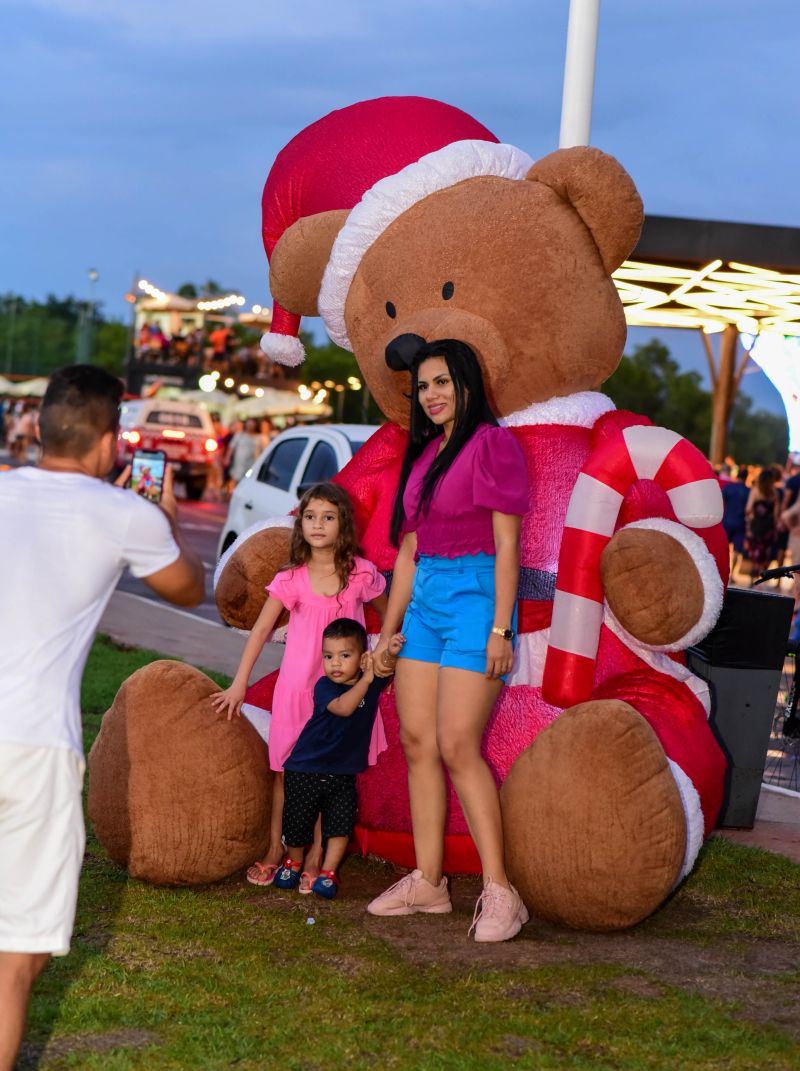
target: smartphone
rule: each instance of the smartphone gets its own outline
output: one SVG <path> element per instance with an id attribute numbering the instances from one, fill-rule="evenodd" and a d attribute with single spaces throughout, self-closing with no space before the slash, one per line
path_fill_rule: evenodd
<path id="1" fill-rule="evenodd" d="M 130 488 L 138 494 L 147 499 L 154 502 L 160 502 L 163 489 L 164 477 L 167 461 L 165 452 L 158 450 L 136 450 L 133 455 L 131 466 Z"/>

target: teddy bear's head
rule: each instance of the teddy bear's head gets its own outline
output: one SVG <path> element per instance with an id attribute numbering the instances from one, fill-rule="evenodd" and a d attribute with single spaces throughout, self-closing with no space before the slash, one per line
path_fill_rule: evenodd
<path id="1" fill-rule="evenodd" d="M 560 149 L 536 163 L 512 146 L 462 141 L 445 147 L 376 184 L 351 211 L 331 211 L 304 217 L 287 229 L 273 251 L 270 275 L 272 294 L 286 309 L 299 314 L 321 313 L 332 338 L 353 351 L 369 388 L 386 416 L 404 425 L 408 420 L 409 362 L 417 345 L 440 338 L 458 338 L 476 350 L 495 412 L 506 415 L 549 398 L 597 388 L 618 366 L 625 340 L 624 314 L 611 274 L 635 247 L 643 217 L 641 201 L 630 177 L 616 160 L 594 148 Z M 468 163 L 462 179 L 464 152 L 480 158 Z"/>

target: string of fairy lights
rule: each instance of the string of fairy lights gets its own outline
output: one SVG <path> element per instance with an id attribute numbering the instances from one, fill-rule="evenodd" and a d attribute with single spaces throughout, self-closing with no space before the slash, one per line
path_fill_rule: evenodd
<path id="1" fill-rule="evenodd" d="M 299 384 L 296 389 L 302 401 L 310 405 L 321 405 L 328 399 L 348 391 L 361 391 L 362 382 L 357 376 L 349 376 L 344 384 L 329 379 Z M 217 370 L 200 375 L 199 388 L 207 393 L 223 388 L 242 397 L 264 398 L 267 388 L 253 384 L 245 380 L 239 381 L 232 375 L 225 376 Z M 246 298 L 237 292 L 214 298 L 194 300 L 195 309 L 202 312 L 220 312 L 230 309 L 234 311 L 246 305 Z M 177 296 L 164 291 L 146 279 L 138 279 L 137 288 L 166 309 Z M 268 325 L 271 320 L 271 309 L 259 304 L 252 304 L 249 316 L 255 321 Z"/>

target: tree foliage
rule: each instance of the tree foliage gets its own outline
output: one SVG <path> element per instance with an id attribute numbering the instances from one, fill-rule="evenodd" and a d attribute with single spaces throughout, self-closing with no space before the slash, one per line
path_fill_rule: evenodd
<path id="1" fill-rule="evenodd" d="M 47 375 L 55 369 L 74 362 L 81 351 L 88 352 L 91 361 L 116 373 L 122 372 L 130 336 L 129 327 L 120 321 L 105 319 L 101 304 L 90 305 L 71 296 L 64 298 L 48 295 L 44 302 L 29 301 L 18 295 L 8 293 L 0 297 L 0 372 L 37 375 Z"/>
<path id="2" fill-rule="evenodd" d="M 624 356 L 618 368 L 603 387 L 618 407 L 648 416 L 654 424 L 667 427 L 683 435 L 704 452 L 708 453 L 711 430 L 711 393 L 703 388 L 701 376 L 695 371 L 682 371 L 665 345 L 655 339 L 647 343 L 636 346 L 632 354 Z M 743 463 L 766 464 L 783 461 L 787 455 L 788 427 L 784 417 L 761 410 L 752 411 L 752 399 L 740 393 L 733 410 L 728 442 L 728 453 Z"/>

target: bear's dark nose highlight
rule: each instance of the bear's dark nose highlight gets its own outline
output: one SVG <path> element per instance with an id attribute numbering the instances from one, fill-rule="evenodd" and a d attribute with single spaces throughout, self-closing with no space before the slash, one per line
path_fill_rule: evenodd
<path id="1" fill-rule="evenodd" d="M 423 347 L 427 345 L 426 340 L 417 334 L 407 333 L 394 338 L 385 348 L 385 360 L 390 369 L 397 371 L 406 371 L 410 369 L 413 362 Z"/>

